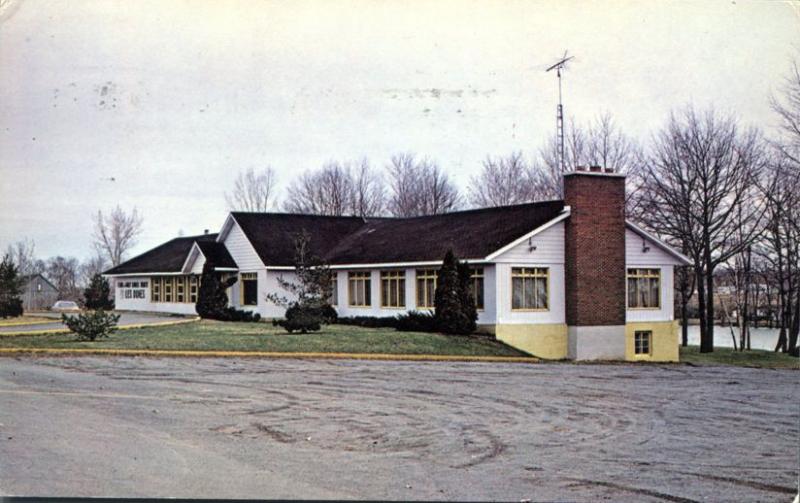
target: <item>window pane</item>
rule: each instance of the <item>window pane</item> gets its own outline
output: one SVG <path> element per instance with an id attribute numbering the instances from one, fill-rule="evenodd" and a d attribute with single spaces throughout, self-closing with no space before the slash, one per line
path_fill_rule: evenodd
<path id="1" fill-rule="evenodd" d="M 473 295 L 475 303 L 477 309 L 484 309 L 484 279 L 481 277 L 474 280 L 473 285 Z"/>
<path id="2" fill-rule="evenodd" d="M 647 280 L 640 279 L 637 280 L 638 300 L 638 307 L 650 307 L 648 304 L 648 292 L 645 284 L 642 283 Z"/>
<path id="3" fill-rule="evenodd" d="M 398 283 L 398 307 L 405 307 L 406 303 L 405 298 L 405 279 L 400 279 Z"/>
<path id="4" fill-rule="evenodd" d="M 536 298 L 537 302 L 535 306 L 538 309 L 546 309 L 548 305 L 547 292 L 547 278 L 536 278 Z"/>
<path id="5" fill-rule="evenodd" d="M 512 309 L 523 309 L 523 289 L 524 287 L 522 278 L 518 278 L 514 277 L 516 278 L 512 278 Z"/>
<path id="6" fill-rule="evenodd" d="M 257 305 L 257 280 L 247 280 L 243 282 L 244 294 L 244 305 Z"/>
<path id="7" fill-rule="evenodd" d="M 636 278 L 628 278 L 628 307 L 637 307 Z"/>
<path id="8" fill-rule="evenodd" d="M 660 307 L 659 296 L 659 284 L 660 282 L 658 278 L 651 278 L 650 281 L 651 305 L 651 307 Z"/>

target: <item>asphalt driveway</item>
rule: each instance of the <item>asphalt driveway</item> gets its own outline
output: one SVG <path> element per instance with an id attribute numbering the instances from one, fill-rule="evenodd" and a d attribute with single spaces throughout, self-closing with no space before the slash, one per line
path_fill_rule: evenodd
<path id="1" fill-rule="evenodd" d="M 381 362 L 236 359 L 63 358 L 0 358 L 0 495 L 280 498 L 631 501 L 790 501 L 796 492 L 800 406 L 800 372 L 736 368 L 692 368 L 687 366 Z"/>
<path id="2" fill-rule="evenodd" d="M 0 326 L 0 336 L 4 333 L 11 333 L 32 332 L 44 330 L 61 329 L 66 328 L 60 320 L 61 314 L 55 313 L 37 313 L 35 317 L 40 318 L 44 317 L 53 318 L 53 322 L 46 322 L 38 321 L 23 325 Z M 172 321 L 180 319 L 179 317 L 164 314 L 130 313 L 119 313 L 121 317 L 118 326 L 161 323 L 167 321 Z"/>

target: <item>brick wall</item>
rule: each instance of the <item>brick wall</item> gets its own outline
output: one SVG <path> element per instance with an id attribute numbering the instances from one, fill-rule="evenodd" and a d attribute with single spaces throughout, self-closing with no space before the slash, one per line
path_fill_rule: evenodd
<path id="1" fill-rule="evenodd" d="M 576 172 L 565 175 L 564 181 L 565 203 L 571 207 L 571 214 L 565 226 L 566 321 L 569 326 L 625 325 L 625 218 L 624 213 L 625 177 L 613 174 Z"/>

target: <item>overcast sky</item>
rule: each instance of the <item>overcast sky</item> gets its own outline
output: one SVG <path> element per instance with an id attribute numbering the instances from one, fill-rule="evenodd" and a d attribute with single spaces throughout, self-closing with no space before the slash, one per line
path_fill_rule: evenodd
<path id="1" fill-rule="evenodd" d="M 34 239 L 40 258 L 58 254 L 89 257 L 93 214 L 99 209 L 138 207 L 145 220 L 136 254 L 175 236 L 219 229 L 226 214 L 224 195 L 238 171 L 273 165 L 283 187 L 296 173 L 320 166 L 325 160 L 366 158 L 379 167 L 394 153 L 410 150 L 435 159 L 464 186 L 486 155 L 521 150 L 532 154 L 555 130 L 556 78 L 542 71 L 567 49 L 577 57 L 565 76 L 565 114 L 582 122 L 609 111 L 624 131 L 645 141 L 673 109 L 692 103 L 734 113 L 768 131 L 775 124 L 768 101 L 800 50 L 800 8 L 797 3 L 732 1 L 670 2 L 640 1 L 575 2 L 563 1 L 517 2 L 352 2 L 88 1 L 0 0 L 0 249 L 23 237 Z"/>

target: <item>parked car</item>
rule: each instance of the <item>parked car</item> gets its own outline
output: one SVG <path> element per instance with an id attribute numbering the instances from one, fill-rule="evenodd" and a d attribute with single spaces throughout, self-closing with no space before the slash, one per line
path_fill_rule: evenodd
<path id="1" fill-rule="evenodd" d="M 58 312 L 80 312 L 81 310 L 76 302 L 63 300 L 59 300 L 51 307 L 51 311 Z"/>

